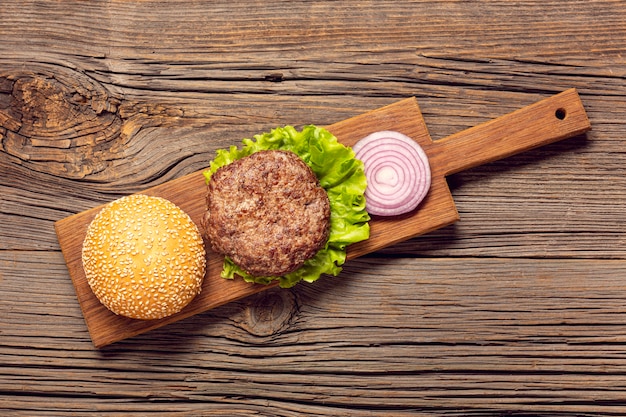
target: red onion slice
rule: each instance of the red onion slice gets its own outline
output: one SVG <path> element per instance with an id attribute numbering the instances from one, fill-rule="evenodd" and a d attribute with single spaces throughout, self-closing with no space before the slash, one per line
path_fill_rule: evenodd
<path id="1" fill-rule="evenodd" d="M 419 144 L 404 134 L 393 131 L 379 131 L 371 134 L 360 140 L 353 148 L 357 158 L 363 162 L 368 184 L 365 193 L 367 211 L 372 215 L 391 216 L 403 214 L 414 210 L 428 193 L 431 183 L 431 174 L 427 156 Z"/>

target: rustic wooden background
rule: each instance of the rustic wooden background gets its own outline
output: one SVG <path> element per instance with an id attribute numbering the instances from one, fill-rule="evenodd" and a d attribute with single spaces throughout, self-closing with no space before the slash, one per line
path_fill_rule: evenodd
<path id="1" fill-rule="evenodd" d="M 601 416 L 626 415 L 626 4 L 622 1 L 345 1 L 8 1 L 0 6 L 0 414 L 21 416 L 137 414 L 315 416 L 491 416 L 554 415 Z M 437 140 L 572 87 L 578 88 L 594 129 L 590 133 L 449 177 L 449 182 L 462 220 L 454 225 L 351 262 L 340 277 L 288 290 L 275 289 L 102 349 L 92 346 L 53 228 L 52 222 L 111 200 L 205 168 L 217 149 L 280 125 L 330 124 L 411 96 L 417 97 L 432 137 Z"/>

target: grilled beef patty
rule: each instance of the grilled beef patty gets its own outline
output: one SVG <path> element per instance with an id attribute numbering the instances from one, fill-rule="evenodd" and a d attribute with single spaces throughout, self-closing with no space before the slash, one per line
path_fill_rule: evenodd
<path id="1" fill-rule="evenodd" d="M 330 220 L 330 206 L 327 193 L 318 183 L 316 176 L 307 164 L 296 154 L 288 151 L 271 150 L 257 152 L 218 169 L 209 180 L 207 200 L 207 213 L 204 220 L 207 236 L 214 251 L 230 257 L 232 261 L 253 276 L 281 276 L 293 271 L 314 255 L 323 247 L 328 239 Z"/>

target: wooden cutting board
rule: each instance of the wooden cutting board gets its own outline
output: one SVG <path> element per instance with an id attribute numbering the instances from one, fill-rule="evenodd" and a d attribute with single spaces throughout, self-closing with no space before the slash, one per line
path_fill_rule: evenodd
<path id="1" fill-rule="evenodd" d="M 417 141 L 428 155 L 432 173 L 432 185 L 426 198 L 414 212 L 391 218 L 374 217 L 370 222 L 371 234 L 369 240 L 349 246 L 347 259 L 352 259 L 388 246 L 451 224 L 460 219 L 446 181 L 446 176 L 451 174 L 588 131 L 591 127 L 580 99 L 574 88 L 504 116 L 437 141 L 431 139 L 415 98 L 409 98 L 379 109 L 339 122 L 327 127 L 344 145 L 351 146 L 370 133 L 383 130 L 393 130 L 401 132 Z M 99 206 L 55 222 L 55 229 L 93 344 L 99 348 L 262 291 L 273 286 L 247 283 L 240 279 L 226 280 L 220 277 L 223 257 L 207 251 L 207 271 L 201 293 L 180 313 L 160 320 L 146 321 L 130 319 L 113 314 L 97 300 L 86 280 L 81 261 L 82 244 L 89 224 L 103 206 Z M 205 209 L 205 185 L 203 175 L 200 171 L 142 191 L 142 194 L 164 197 L 181 207 L 198 225 Z M 297 285 L 315 285 L 301 282 Z"/>

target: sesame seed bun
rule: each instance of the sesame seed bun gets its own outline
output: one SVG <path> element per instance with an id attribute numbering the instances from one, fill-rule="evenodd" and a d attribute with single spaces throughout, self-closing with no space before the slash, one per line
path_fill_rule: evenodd
<path id="1" fill-rule="evenodd" d="M 179 312 L 200 292 L 206 268 L 205 250 L 200 232 L 189 216 L 175 204 L 162 198 L 143 195 L 131 195 L 109 203 L 99 212 L 89 226 L 82 250 L 82 261 L 87 280 L 94 293 L 103 305 L 116 314 L 136 319 L 148 320 L 166 317 Z"/>

